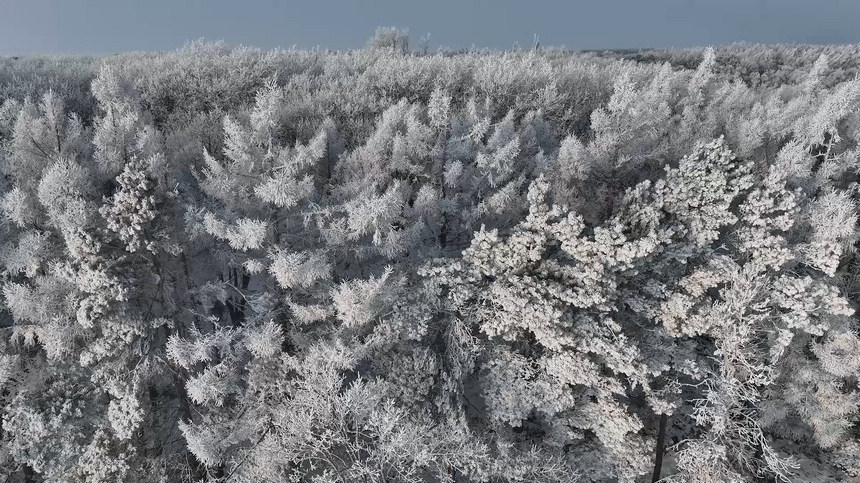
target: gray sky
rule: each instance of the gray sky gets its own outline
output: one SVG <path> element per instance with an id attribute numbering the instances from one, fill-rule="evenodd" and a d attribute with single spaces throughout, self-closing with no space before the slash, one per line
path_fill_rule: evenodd
<path id="1" fill-rule="evenodd" d="M 517 42 L 528 47 L 537 33 L 543 45 L 565 46 L 573 49 L 701 46 L 734 42 L 860 43 L 860 0 L 602 0 L 580 1 L 542 0 L 338 0 L 279 1 L 275 0 L 0 0 L 0 55 L 49 53 L 102 54 L 133 50 L 173 50 L 189 40 L 202 38 L 265 48 L 298 46 L 340 49 L 361 47 L 377 26 L 408 27 L 413 47 L 427 32 L 431 34 L 429 46 L 510 48 Z"/>

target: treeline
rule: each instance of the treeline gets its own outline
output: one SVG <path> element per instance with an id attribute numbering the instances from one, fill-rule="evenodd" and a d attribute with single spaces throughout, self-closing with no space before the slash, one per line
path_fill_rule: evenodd
<path id="1" fill-rule="evenodd" d="M 854 77 L 852 47 L 736 46 L 670 52 L 580 53 L 538 48 L 508 52 L 410 52 L 407 37 L 397 30 L 380 30 L 365 49 L 353 51 L 267 51 L 196 42 L 174 52 L 120 54 L 109 58 L 0 58 L 0 479 L 12 482 L 273 482 L 846 481 L 860 470 L 857 417 L 860 346 L 855 310 L 858 301 L 857 220 L 860 81 Z"/>

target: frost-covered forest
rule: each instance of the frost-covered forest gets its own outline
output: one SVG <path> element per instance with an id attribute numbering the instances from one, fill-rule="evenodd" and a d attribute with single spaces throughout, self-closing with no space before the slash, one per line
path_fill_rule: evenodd
<path id="1" fill-rule="evenodd" d="M 344 482 L 809 482 L 854 481 L 860 471 L 860 333 L 854 309 L 860 304 L 858 204 L 860 188 L 860 46 L 739 45 L 670 51 L 576 52 L 538 47 L 509 51 L 430 51 L 411 45 L 403 31 L 382 28 L 361 51 L 259 50 L 195 41 L 176 51 L 93 57 L 0 57 L 0 482 Z"/>

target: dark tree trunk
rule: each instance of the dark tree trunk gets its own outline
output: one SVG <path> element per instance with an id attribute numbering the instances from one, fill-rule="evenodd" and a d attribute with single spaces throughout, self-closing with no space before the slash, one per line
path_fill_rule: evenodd
<path id="1" fill-rule="evenodd" d="M 668 418 L 668 414 L 661 414 L 660 418 L 658 434 L 655 452 L 655 457 L 654 470 L 652 478 L 652 483 L 659 481 L 661 477 L 663 458 L 665 450 L 665 437 Z"/>
<path id="2" fill-rule="evenodd" d="M 33 469 L 30 465 L 24 464 L 23 467 L 23 473 L 24 483 L 34 483 L 37 481 L 35 473 Z"/>

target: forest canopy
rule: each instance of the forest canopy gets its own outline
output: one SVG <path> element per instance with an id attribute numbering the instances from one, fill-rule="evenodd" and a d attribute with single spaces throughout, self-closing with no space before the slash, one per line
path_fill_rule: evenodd
<path id="1" fill-rule="evenodd" d="M 429 51 L 411 46 L 406 31 L 383 27 L 360 51 L 261 50 L 200 41 L 171 52 L 89 57 L 0 58 L 0 481 L 17 482 L 670 482 L 825 482 L 860 477 L 860 334 L 855 311 L 860 299 L 857 211 L 860 169 L 860 46 L 737 45 L 668 51 L 578 52 L 538 47 L 509 51 Z"/>

